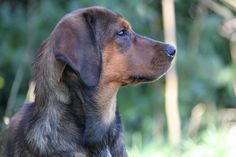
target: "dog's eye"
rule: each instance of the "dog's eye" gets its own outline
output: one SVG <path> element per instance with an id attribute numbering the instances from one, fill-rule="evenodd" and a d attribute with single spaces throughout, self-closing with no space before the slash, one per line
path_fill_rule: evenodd
<path id="1" fill-rule="evenodd" d="M 117 35 L 120 36 L 124 36 L 128 34 L 127 31 L 128 30 L 122 29 L 118 32 L 117 31 Z"/>

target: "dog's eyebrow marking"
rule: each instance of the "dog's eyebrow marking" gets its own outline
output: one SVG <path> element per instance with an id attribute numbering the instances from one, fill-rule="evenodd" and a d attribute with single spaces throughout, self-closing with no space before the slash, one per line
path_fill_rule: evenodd
<path id="1" fill-rule="evenodd" d="M 130 31 L 132 29 L 130 23 L 129 22 L 122 18 L 120 21 L 121 21 L 120 24 L 121 22 L 121 26 L 123 26 L 126 30 Z"/>

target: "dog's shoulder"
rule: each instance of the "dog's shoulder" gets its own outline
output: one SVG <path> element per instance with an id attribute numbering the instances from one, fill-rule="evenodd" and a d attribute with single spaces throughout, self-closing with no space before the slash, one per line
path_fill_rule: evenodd
<path id="1" fill-rule="evenodd" d="M 14 130 L 18 128 L 21 123 L 21 121 L 25 118 L 23 117 L 27 116 L 32 110 L 33 107 L 34 109 L 35 103 L 28 103 L 30 104 L 26 104 L 22 106 L 19 110 L 11 119 L 9 124 L 7 128 L 9 128 L 9 130 Z"/>
<path id="2" fill-rule="evenodd" d="M 35 105 L 35 103 L 29 103 L 31 104 L 26 104 L 22 106 L 16 114 L 11 118 L 10 122 L 6 127 L 3 132 L 5 133 L 3 134 L 7 136 L 4 137 L 4 147 L 3 145 L 4 150 L 4 152 L 3 150 L 5 156 L 14 156 L 15 151 L 22 152 L 20 151 L 24 149 L 18 149 L 17 145 L 22 145 L 21 141 L 22 142 L 24 142 L 22 134 L 23 130 L 21 129 L 24 128 L 24 123 L 22 122 L 26 117 L 30 112 L 31 114 L 32 109 Z M 24 146 L 20 147 L 18 148 L 24 148 L 22 147 Z"/>

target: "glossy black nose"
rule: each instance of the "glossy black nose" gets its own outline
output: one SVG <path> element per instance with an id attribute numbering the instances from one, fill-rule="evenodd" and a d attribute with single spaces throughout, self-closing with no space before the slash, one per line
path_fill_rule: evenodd
<path id="1" fill-rule="evenodd" d="M 176 50 L 174 46 L 168 44 L 164 49 L 164 51 L 167 55 L 169 57 L 173 58 L 175 56 Z"/>

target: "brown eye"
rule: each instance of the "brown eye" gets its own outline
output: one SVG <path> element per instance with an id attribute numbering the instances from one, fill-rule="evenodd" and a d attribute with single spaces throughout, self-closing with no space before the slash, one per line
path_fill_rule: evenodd
<path id="1" fill-rule="evenodd" d="M 127 31 L 128 30 L 122 29 L 118 32 L 117 33 L 118 36 L 122 37 L 128 34 Z"/>

